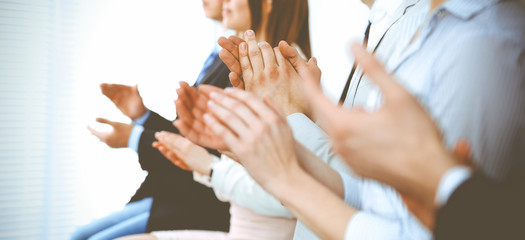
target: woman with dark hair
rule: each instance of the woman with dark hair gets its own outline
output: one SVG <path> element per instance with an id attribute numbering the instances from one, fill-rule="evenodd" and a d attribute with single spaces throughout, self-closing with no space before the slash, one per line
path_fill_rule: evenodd
<path id="1" fill-rule="evenodd" d="M 166 132 L 162 132 L 155 135 L 160 142 L 155 144 L 164 155 L 176 165 L 187 170 L 192 170 L 197 181 L 213 188 L 218 198 L 231 203 L 230 211 L 231 215 L 229 233 L 213 231 L 196 231 L 192 230 L 182 231 L 171 231 L 153 232 L 149 234 L 130 236 L 123 238 L 127 240 L 138 239 L 292 239 L 294 232 L 296 221 L 292 214 L 273 197 L 256 184 L 241 165 L 224 155 L 220 159 L 210 154 L 203 148 L 179 135 Z M 225 27 L 242 33 L 252 28 L 258 41 L 265 41 L 275 46 L 282 40 L 292 43 L 304 56 L 309 58 L 311 54 L 308 17 L 308 0 L 223 0 L 223 23 Z M 182 88 L 189 88 L 188 84 L 182 84 Z"/>

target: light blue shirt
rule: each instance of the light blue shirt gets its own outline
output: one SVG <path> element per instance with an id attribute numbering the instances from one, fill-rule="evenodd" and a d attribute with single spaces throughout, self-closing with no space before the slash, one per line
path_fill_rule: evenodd
<path id="1" fill-rule="evenodd" d="M 128 140 L 128 147 L 136 152 L 138 152 L 138 147 L 140 139 L 141 136 L 144 130 L 143 126 L 151 114 L 151 110 L 147 110 L 145 114 L 138 118 L 133 121 L 133 127 Z"/>
<path id="2" fill-rule="evenodd" d="M 474 157 L 481 169 L 493 176 L 503 178 L 513 171 L 523 169 L 524 165 L 525 147 L 525 59 L 524 55 L 525 37 L 525 13 L 521 5 L 517 2 L 489 0 L 449 0 L 427 17 L 415 15 L 405 17 L 396 24 L 402 28 L 397 30 L 398 37 L 397 41 L 389 41 L 393 46 L 389 48 L 388 44 L 382 43 L 380 48 L 388 48 L 388 61 L 383 62 L 388 70 L 393 72 L 396 77 L 422 104 L 430 113 L 444 134 L 444 140 L 449 147 L 453 146 L 458 140 L 466 138 L 470 141 Z M 377 182 L 357 179 L 343 175 L 345 186 L 345 201 L 353 206 L 360 207 L 362 211 L 380 213 L 376 219 L 369 217 L 365 220 L 357 214 L 350 220 L 345 237 L 349 239 L 383 239 L 389 236 L 393 239 L 405 239 L 414 233 L 403 232 L 404 227 L 408 232 L 418 228 L 405 228 L 416 220 L 411 215 L 403 215 L 405 206 L 399 199 L 398 194 L 388 187 L 379 185 Z M 378 90 L 365 77 L 350 90 L 345 106 L 364 106 L 369 109 L 375 109 L 381 105 L 381 96 Z M 453 174 L 452 180 L 442 186 L 442 197 L 445 201 L 451 193 L 468 175 Z M 414 34 L 407 34 L 412 28 L 422 26 L 419 37 L 410 45 Z M 379 57 L 386 52 L 378 49 Z"/>
<path id="3" fill-rule="evenodd" d="M 437 123 L 444 135 L 445 144 L 450 147 L 454 146 L 459 139 L 466 139 L 470 142 L 473 156 L 481 170 L 492 177 L 503 179 L 512 174 L 518 174 L 525 166 L 525 11 L 520 3 L 516 1 L 478 0 L 449 0 L 437 9 L 427 20 L 421 31 L 420 36 L 409 46 L 403 48 L 387 67 L 393 70 L 395 76 L 426 108 Z"/>

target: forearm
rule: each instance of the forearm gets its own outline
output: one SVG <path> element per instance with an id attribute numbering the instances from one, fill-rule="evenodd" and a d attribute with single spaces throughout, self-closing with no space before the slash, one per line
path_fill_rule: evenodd
<path id="1" fill-rule="evenodd" d="M 289 218 L 295 218 L 276 198 L 267 192 L 251 178 L 244 168 L 241 165 L 227 157 L 223 156 L 221 161 L 216 163 L 213 168 L 213 175 L 211 181 L 214 191 L 217 197 L 223 199 L 227 199 L 239 205 L 252 210 L 262 215 Z"/>
<path id="2" fill-rule="evenodd" d="M 349 221 L 357 210 L 347 205 L 329 189 L 299 168 L 288 174 L 286 181 L 281 181 L 276 188 L 271 191 L 294 215 L 318 236 L 323 239 L 343 239 L 345 234 L 346 228 Z"/>
<path id="3" fill-rule="evenodd" d="M 331 150 L 331 146 L 328 138 L 324 132 L 313 122 L 303 114 L 297 113 L 287 116 L 287 120 L 291 128 L 296 141 L 295 148 L 298 159 L 301 166 L 305 171 L 311 175 L 318 181 L 333 191 L 342 198 L 344 193 L 342 181 L 335 170 L 348 174 L 352 174 L 350 170 L 344 162 Z"/>
<path id="4" fill-rule="evenodd" d="M 301 144 L 295 141 L 295 148 L 299 163 L 302 168 L 316 180 L 323 185 L 333 192 L 342 199 L 344 196 L 344 187 L 343 182 L 339 174 L 333 169 L 305 147 Z"/>

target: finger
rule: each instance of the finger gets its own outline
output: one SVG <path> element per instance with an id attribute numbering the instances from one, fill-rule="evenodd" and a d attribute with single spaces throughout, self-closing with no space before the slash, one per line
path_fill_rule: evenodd
<path id="1" fill-rule="evenodd" d="M 356 63 L 362 68 L 364 72 L 373 83 L 379 87 L 383 95 L 386 104 L 390 98 L 397 96 L 400 94 L 408 94 L 404 88 L 400 84 L 396 82 L 393 78 L 384 68 L 381 63 L 360 44 L 355 43 L 351 45 L 352 54 L 354 55 Z"/>
<path id="2" fill-rule="evenodd" d="M 244 116 L 240 117 L 241 113 L 233 112 L 233 110 L 222 106 L 223 102 L 217 98 L 213 98 L 212 97 L 213 101 L 209 101 L 209 106 L 210 112 L 215 116 L 217 120 L 222 121 L 223 125 L 233 130 L 233 132 L 240 136 L 246 133 L 248 130 L 249 123 L 244 121 Z M 250 112 L 250 114 L 254 114 Z M 214 96 L 214 94 L 211 95 Z"/>
<path id="3" fill-rule="evenodd" d="M 183 157 L 183 153 L 181 148 L 189 143 L 190 143 L 187 139 L 178 134 L 171 133 L 169 132 L 162 131 L 156 133 L 155 136 L 161 143 L 167 147 L 172 151 L 178 155 Z"/>
<path id="4" fill-rule="evenodd" d="M 201 84 L 198 89 L 199 93 L 202 93 L 209 98 L 211 92 L 218 92 L 220 93 L 224 91 L 224 89 L 219 88 L 215 86 L 205 84 Z M 208 101 L 207 99 L 206 102 Z"/>
<path id="5" fill-rule="evenodd" d="M 200 109 L 194 107 L 190 110 L 188 110 L 186 106 L 180 102 L 176 100 L 176 106 L 177 110 L 178 118 L 183 121 L 190 125 L 193 128 L 202 128 L 203 124 L 203 121 L 202 116 L 205 112 Z"/>
<path id="6" fill-rule="evenodd" d="M 257 119 L 262 119 L 265 121 L 270 120 L 270 116 L 273 116 L 274 113 L 273 110 L 266 106 L 264 102 L 252 93 L 232 88 L 228 88 L 224 90 L 226 94 L 238 100 L 248 106 L 250 110 L 254 113 L 253 116 L 246 116 L 245 121 L 247 121 L 251 124 L 255 123 Z"/>
<path id="7" fill-rule="evenodd" d="M 101 85 L 100 83 L 100 87 L 102 94 L 111 99 L 113 97 L 114 93 L 112 86 L 113 84 L 102 83 Z"/>
<path id="8" fill-rule="evenodd" d="M 257 43 L 256 37 L 254 32 L 253 30 L 249 30 L 245 32 L 245 37 L 248 48 L 248 53 L 250 62 L 253 69 L 254 74 L 256 74 L 262 72 L 264 68 L 264 65 L 261 52 Z"/>
<path id="9" fill-rule="evenodd" d="M 223 49 L 224 50 L 225 50 L 236 60 L 238 60 L 239 59 L 238 54 L 238 44 L 234 43 L 235 42 L 230 39 L 228 39 L 224 37 L 220 37 L 217 42 Z"/>
<path id="10" fill-rule="evenodd" d="M 453 153 L 456 159 L 458 164 L 464 165 L 473 168 L 475 167 L 474 164 L 472 157 L 470 144 L 469 144 L 468 140 L 464 139 L 460 139 L 456 144 L 454 148 Z"/>
<path id="11" fill-rule="evenodd" d="M 156 148 L 157 150 L 161 145 L 162 147 L 162 143 L 158 142 L 159 141 L 155 141 L 152 143 L 152 147 Z"/>
<path id="12" fill-rule="evenodd" d="M 291 66 L 291 63 L 285 59 L 280 50 L 279 47 L 274 47 L 276 48 L 273 48 L 275 55 L 276 60 L 278 65 L 281 66 L 287 66 L 284 64 L 287 64 Z"/>
<path id="13" fill-rule="evenodd" d="M 198 98 L 199 97 L 198 94 L 197 90 L 189 85 L 187 82 L 182 81 L 178 83 L 183 90 L 184 94 L 186 94 L 189 98 L 190 96 L 190 100 L 194 100 Z"/>
<path id="14" fill-rule="evenodd" d="M 262 54 L 264 68 L 268 71 L 276 71 L 278 65 L 277 62 L 275 54 L 272 47 L 266 42 L 260 42 L 258 45 Z"/>
<path id="15" fill-rule="evenodd" d="M 232 35 L 228 37 L 228 40 L 232 41 L 234 44 L 238 46 L 239 45 L 241 45 L 239 44 L 246 41 L 244 40 L 243 39 L 233 35 Z"/>
<path id="16" fill-rule="evenodd" d="M 254 73 L 248 54 L 248 50 L 247 43 L 241 43 L 239 46 L 239 60 L 241 68 L 242 73 L 242 77 L 244 80 L 248 80 L 248 81 L 252 79 Z"/>
<path id="17" fill-rule="evenodd" d="M 109 134 L 97 131 L 91 127 L 89 126 L 87 127 L 91 134 L 98 138 L 100 141 L 105 142 L 107 138 L 107 135 Z"/>
<path id="18" fill-rule="evenodd" d="M 112 125 L 113 127 L 114 123 L 114 122 L 111 121 L 104 118 L 96 118 L 96 121 L 100 123 Z"/>
<path id="19" fill-rule="evenodd" d="M 245 89 L 244 82 L 239 76 L 239 75 L 234 72 L 230 72 L 229 77 L 233 87 L 244 90 Z"/>
<path id="20" fill-rule="evenodd" d="M 229 129 L 220 123 L 216 118 L 209 114 L 205 114 L 204 117 L 206 123 L 210 128 L 214 134 L 221 138 L 223 141 L 228 147 L 227 149 L 221 149 L 223 150 L 227 150 L 232 149 L 239 145 L 240 141 L 236 135 Z"/>
<path id="21" fill-rule="evenodd" d="M 291 46 L 285 41 L 281 41 L 279 44 L 279 49 L 283 56 L 291 63 L 295 70 L 299 73 L 306 70 L 307 64 L 307 63 L 298 52 L 295 48 Z"/>
<path id="22" fill-rule="evenodd" d="M 224 49 L 223 49 L 219 52 L 219 56 L 221 59 L 229 69 L 230 71 L 238 74 L 241 75 L 242 73 L 241 65 L 237 57 L 236 59 L 233 54 L 228 51 Z"/>
<path id="23" fill-rule="evenodd" d="M 240 117 L 240 120 L 243 121 L 244 125 L 248 126 L 252 123 L 257 120 L 256 116 L 253 111 L 242 102 L 235 98 L 230 97 L 224 94 L 216 93 L 212 93 L 210 96 L 213 101 L 208 103 L 214 105 L 210 106 L 210 110 L 216 110 L 212 108 L 217 104 L 226 111 L 230 112 Z M 221 108 L 217 110 L 222 111 Z"/>

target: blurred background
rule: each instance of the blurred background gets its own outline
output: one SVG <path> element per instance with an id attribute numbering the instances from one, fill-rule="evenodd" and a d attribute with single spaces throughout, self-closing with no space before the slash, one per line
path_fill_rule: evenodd
<path id="1" fill-rule="evenodd" d="M 170 119 L 175 118 L 174 101 L 178 81 L 194 82 L 215 41 L 222 32 L 220 26 L 204 17 L 200 1 L 164 0 L 0 0 L 0 225 L 0 239 L 67 239 L 75 228 L 123 207 L 139 186 L 147 173 L 141 170 L 135 153 L 128 149 L 112 150 L 88 132 L 87 125 L 104 128 L 93 123 L 97 116 L 130 123 L 100 91 L 99 84 L 105 82 L 137 85 L 147 107 Z M 368 9 L 358 0 L 310 0 L 310 21 L 313 56 L 317 57 L 323 73 L 322 82 L 326 92 L 334 99 L 338 98 L 351 68 L 352 60 L 348 53 L 348 45 L 353 40 L 361 38 L 367 23 Z"/>

